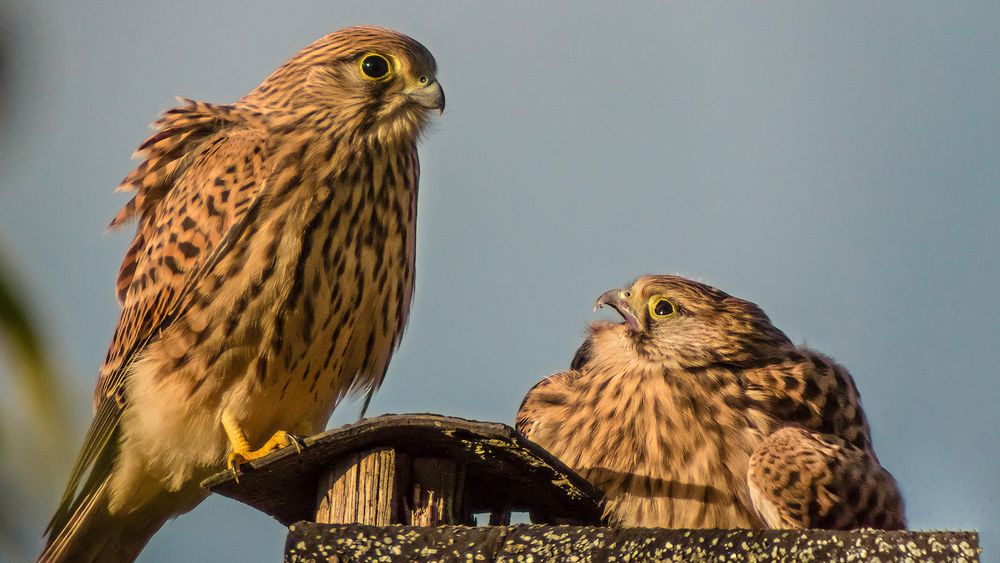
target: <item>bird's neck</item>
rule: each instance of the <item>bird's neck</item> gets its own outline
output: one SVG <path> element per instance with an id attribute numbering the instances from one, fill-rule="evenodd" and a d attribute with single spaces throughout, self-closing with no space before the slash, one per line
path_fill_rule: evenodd
<path id="1" fill-rule="evenodd" d="M 415 164 L 416 154 L 416 145 L 422 126 L 387 127 L 383 124 L 367 123 L 361 113 L 347 109 L 318 109 L 312 110 L 275 108 L 243 102 L 241 109 L 251 112 L 264 123 L 274 138 L 282 140 L 270 148 L 269 159 L 273 162 L 296 162 L 302 167 L 322 177 L 337 177 L 356 169 L 361 162 L 374 163 L 383 162 L 392 156 L 411 155 Z"/>

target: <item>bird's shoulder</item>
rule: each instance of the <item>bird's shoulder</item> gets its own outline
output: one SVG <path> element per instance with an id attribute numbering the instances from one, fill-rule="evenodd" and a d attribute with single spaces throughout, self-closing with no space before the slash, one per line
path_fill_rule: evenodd
<path id="1" fill-rule="evenodd" d="M 589 335 L 584 341 L 575 353 L 570 365 L 571 370 L 581 370 L 590 362 L 593 357 L 593 335 Z"/>
<path id="2" fill-rule="evenodd" d="M 788 348 L 784 353 L 768 362 L 744 370 L 743 379 L 747 395 L 753 404 L 764 410 L 780 424 L 792 424 L 820 432 L 838 436 L 860 447 L 867 447 L 868 428 L 854 381 L 848 370 L 827 356 L 804 347 Z"/>
<path id="3" fill-rule="evenodd" d="M 548 376 L 537 383 L 529 390 L 522 401 L 517 414 L 515 428 L 530 438 L 536 427 L 550 413 L 552 408 L 562 408 L 566 406 L 573 391 L 574 384 L 581 376 L 580 372 L 572 369 Z"/>

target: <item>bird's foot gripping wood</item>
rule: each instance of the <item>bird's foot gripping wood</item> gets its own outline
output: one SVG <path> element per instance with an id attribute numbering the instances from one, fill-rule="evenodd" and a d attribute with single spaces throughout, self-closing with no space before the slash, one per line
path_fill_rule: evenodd
<path id="1" fill-rule="evenodd" d="M 299 437 L 282 430 L 277 431 L 262 447 L 255 450 L 251 448 L 245 434 L 235 421 L 232 415 L 227 412 L 223 414 L 222 421 L 223 426 L 231 443 L 232 451 L 228 457 L 227 465 L 234 477 L 238 482 L 238 468 L 243 463 L 264 457 L 274 451 L 290 445 L 295 447 L 297 452 L 301 452 L 301 441 Z"/>

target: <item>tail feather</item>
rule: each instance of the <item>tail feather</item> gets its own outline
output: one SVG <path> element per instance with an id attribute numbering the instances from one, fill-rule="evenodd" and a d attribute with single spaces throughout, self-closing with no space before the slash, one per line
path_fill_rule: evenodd
<path id="1" fill-rule="evenodd" d="M 46 546 L 38 559 L 38 563 L 125 563 L 134 561 L 150 539 L 168 519 L 192 509 L 207 496 L 207 491 L 198 486 L 196 479 L 194 486 L 175 491 L 164 490 L 154 479 L 146 476 L 137 483 L 130 484 L 124 497 L 120 498 L 122 491 L 115 488 L 119 483 L 115 473 L 121 471 L 120 445 L 116 435 L 107 442 L 114 447 L 105 447 L 91 467 L 86 480 L 79 490 L 67 495 L 49 526 Z"/>
<path id="2" fill-rule="evenodd" d="M 46 529 L 47 543 L 38 561 L 43 563 L 106 561 L 98 556 L 104 545 L 115 537 L 116 519 L 108 510 L 110 493 L 110 480 L 119 449 L 117 423 L 110 432 L 106 432 L 101 444 L 89 461 L 85 461 L 86 452 L 82 454 L 58 509 Z M 88 436 L 87 444 L 91 442 L 97 422 L 95 421 Z M 82 486 L 77 485 L 85 474 L 86 478 Z"/>
<path id="3" fill-rule="evenodd" d="M 95 520 L 99 519 L 106 502 L 102 502 L 107 491 L 109 481 L 105 479 L 93 494 L 75 509 L 64 526 L 54 536 L 50 537 L 45 549 L 38 558 L 38 563 L 53 563 L 65 561 L 81 561 L 94 560 L 90 553 L 100 546 L 91 543 L 87 545 L 79 540 L 85 531 L 94 528 Z"/>
<path id="4" fill-rule="evenodd" d="M 96 561 L 94 554 L 102 547 L 103 539 L 92 538 L 91 530 L 97 529 L 102 530 L 100 538 L 110 537 L 106 526 L 108 518 L 106 497 L 109 479 L 105 477 L 96 489 L 92 490 L 88 496 L 75 506 L 67 521 L 49 540 L 44 550 L 38 559 L 39 563 L 51 563 L 75 561 Z M 83 541 L 87 536 L 98 541 Z"/>
<path id="5" fill-rule="evenodd" d="M 69 524 L 78 510 L 91 498 L 96 498 L 95 492 L 100 488 L 111 472 L 118 449 L 117 445 L 118 429 L 116 425 L 102 441 L 101 447 L 88 456 L 86 452 L 82 451 L 69 482 L 57 508 L 45 531 L 46 536 L 50 538 L 60 535 L 61 531 Z M 92 424 L 85 443 L 89 445 L 97 423 L 96 419 Z M 87 477 L 82 488 L 79 484 L 83 477 Z"/>
<path id="6" fill-rule="evenodd" d="M 47 544 L 39 558 L 39 563 L 100 561 L 95 557 L 105 542 L 114 536 L 114 519 L 108 510 L 111 475 L 118 447 L 104 447 L 90 468 L 83 486 L 76 490 L 80 475 L 76 472 L 47 530 Z M 117 431 L 109 443 L 116 444 Z"/>
<path id="7" fill-rule="evenodd" d="M 152 536 L 163 524 L 167 517 L 160 512 L 140 511 L 127 515 L 114 515 L 108 512 L 106 498 L 109 483 L 106 479 L 101 488 L 74 512 L 65 528 L 52 538 L 38 559 L 38 563 L 127 563 L 135 560 Z"/>
<path id="8" fill-rule="evenodd" d="M 170 495 L 155 498 L 150 504 L 124 514 L 113 514 L 108 508 L 111 489 L 109 475 L 87 492 L 74 507 L 69 518 L 58 531 L 50 535 L 46 546 L 39 558 L 38 563 L 121 563 L 134 561 L 150 539 L 173 513 L 169 508 L 178 501 Z M 168 510 L 163 509 L 165 503 Z"/>

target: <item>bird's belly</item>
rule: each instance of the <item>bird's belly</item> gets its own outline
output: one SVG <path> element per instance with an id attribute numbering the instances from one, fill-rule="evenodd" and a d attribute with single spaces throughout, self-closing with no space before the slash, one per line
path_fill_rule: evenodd
<path id="1" fill-rule="evenodd" d="M 735 473 L 724 458 L 725 438 L 715 431 L 703 432 L 689 426 L 683 435 L 651 447 L 641 454 L 650 459 L 662 459 L 662 463 L 626 465 L 610 459 L 601 460 L 587 472 L 595 477 L 608 497 L 608 512 L 619 515 L 618 525 L 686 528 L 753 527 L 756 522 L 747 509 L 741 491 L 746 491 L 745 472 Z"/>
<path id="2" fill-rule="evenodd" d="M 602 489 L 606 493 L 608 514 L 613 515 L 616 525 L 628 526 L 690 528 L 756 527 L 758 523 L 744 498 L 748 492 L 743 472 L 735 473 L 722 456 L 722 439 L 716 432 L 700 433 L 694 430 L 681 441 L 664 444 L 659 450 L 647 450 L 644 455 L 666 459 L 663 464 L 652 465 L 620 466 L 610 460 L 605 460 L 587 473 L 598 476 L 604 474 Z"/>
<path id="3" fill-rule="evenodd" d="M 366 230 L 350 235 L 345 231 L 317 231 L 307 251 L 311 257 L 295 270 L 292 288 L 274 322 L 281 331 L 266 369 L 259 377 L 259 386 L 248 393 L 248 436 L 264 441 L 275 431 L 284 430 L 305 436 L 324 429 L 334 408 L 347 393 L 380 382 L 402 329 L 412 290 L 412 258 L 406 255 L 401 237 L 390 234 L 376 245 L 364 244 Z M 326 255 L 324 249 L 346 248 Z M 351 241 L 362 246 L 352 249 Z M 334 238 L 327 244 L 326 236 Z"/>

